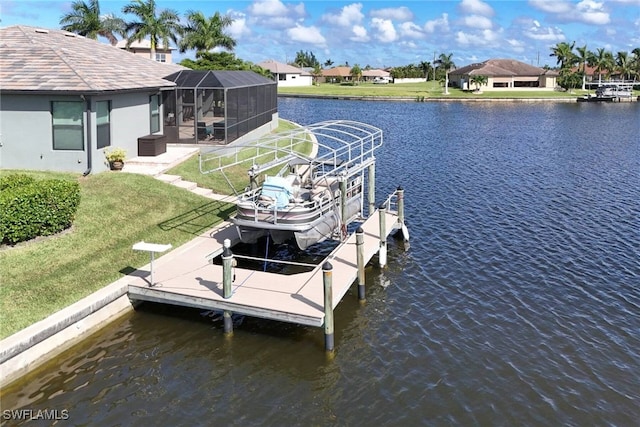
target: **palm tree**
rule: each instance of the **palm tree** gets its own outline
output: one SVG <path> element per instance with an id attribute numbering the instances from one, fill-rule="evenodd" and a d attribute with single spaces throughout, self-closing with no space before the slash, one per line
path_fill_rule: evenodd
<path id="1" fill-rule="evenodd" d="M 419 65 L 419 67 L 422 71 L 424 74 L 425 80 L 428 80 L 428 76 L 432 67 L 430 62 L 426 61 L 421 61 Z"/>
<path id="2" fill-rule="evenodd" d="M 362 71 L 359 65 L 358 64 L 354 64 L 350 71 L 350 73 L 352 76 L 352 77 L 356 79 L 356 84 L 359 82 L 362 75 Z"/>
<path id="3" fill-rule="evenodd" d="M 196 58 L 200 58 L 203 52 L 207 52 L 217 47 L 222 47 L 233 52 L 237 41 L 223 31 L 233 23 L 233 19 L 228 16 L 223 16 L 217 11 L 213 16 L 206 18 L 202 12 L 196 11 L 187 11 L 187 17 L 188 23 L 184 29 L 184 34 L 180 44 L 180 50 L 183 54 L 187 49 L 196 49 Z"/>
<path id="4" fill-rule="evenodd" d="M 332 66 L 334 62 L 331 59 L 327 59 L 324 63 L 324 67 L 328 67 L 327 68 Z"/>
<path id="5" fill-rule="evenodd" d="M 576 48 L 579 54 L 578 57 L 579 62 L 582 66 L 583 79 L 582 86 L 582 90 L 584 91 L 586 87 L 586 68 L 587 64 L 592 62 L 593 53 L 587 50 L 587 46 L 586 46 Z M 579 69 L 580 72 L 580 66 Z"/>
<path id="6" fill-rule="evenodd" d="M 633 73 L 632 65 L 632 61 L 629 57 L 627 51 L 616 52 L 615 62 L 617 70 L 620 74 L 624 81 L 627 77 L 631 78 L 631 74 Z"/>
<path id="7" fill-rule="evenodd" d="M 178 13 L 170 9 L 165 9 L 157 13 L 155 0 L 134 0 L 133 2 L 123 7 L 123 13 L 136 15 L 140 20 L 127 23 L 126 30 L 129 35 L 127 42 L 127 47 L 129 47 L 133 41 L 141 41 L 148 36 L 150 37 L 150 58 L 154 60 L 157 46 L 159 41 L 162 41 L 164 48 L 168 47 L 170 39 L 177 44 L 177 37 L 183 33 L 183 27 L 180 25 Z"/>
<path id="8" fill-rule="evenodd" d="M 319 63 L 317 63 L 314 67 L 311 73 L 314 81 L 314 84 L 318 85 L 318 80 L 322 75 L 322 71 L 321 67 Z"/>
<path id="9" fill-rule="evenodd" d="M 435 62 L 435 64 L 444 69 L 445 73 L 445 95 L 449 94 L 448 89 L 448 83 L 449 85 L 448 77 L 448 73 L 451 68 L 455 67 L 455 65 L 451 59 L 453 54 L 446 55 L 443 53 L 439 55 L 439 58 Z"/>
<path id="10" fill-rule="evenodd" d="M 598 72 L 599 78 L 599 84 L 601 84 L 602 76 L 602 71 L 606 71 L 610 72 L 614 66 L 614 62 L 613 55 L 609 52 L 602 48 L 598 48 L 595 53 L 593 59 L 593 64 L 595 67 L 595 71 Z"/>
<path id="11" fill-rule="evenodd" d="M 59 22 L 61 29 L 67 31 L 75 33 L 91 39 L 97 40 L 99 36 L 107 38 L 111 45 L 115 45 L 118 41 L 115 35 L 125 36 L 125 21 L 112 15 L 100 15 L 100 8 L 98 0 L 89 0 L 89 4 L 79 0 L 72 3 L 72 11 L 62 17 Z"/>
<path id="12" fill-rule="evenodd" d="M 476 91 L 479 91 L 479 86 L 484 85 L 486 85 L 488 81 L 488 77 L 483 75 L 475 75 L 471 77 L 470 82 L 476 85 Z"/>
<path id="13" fill-rule="evenodd" d="M 640 48 L 634 48 L 632 51 L 633 56 L 632 61 L 632 68 L 634 80 L 635 82 L 636 78 L 640 77 Z"/>
<path id="14" fill-rule="evenodd" d="M 560 64 L 560 69 L 571 68 L 575 63 L 577 58 L 573 51 L 575 45 L 575 41 L 570 44 L 563 42 L 559 42 L 556 46 L 551 48 L 552 52 L 549 56 L 555 56 L 557 59 L 557 64 Z"/>

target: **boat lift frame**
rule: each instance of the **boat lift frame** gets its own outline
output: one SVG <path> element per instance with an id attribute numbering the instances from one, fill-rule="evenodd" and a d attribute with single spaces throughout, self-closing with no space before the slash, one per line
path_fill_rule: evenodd
<path id="1" fill-rule="evenodd" d="M 224 173 L 225 168 L 241 165 L 248 165 L 249 174 L 254 177 L 274 167 L 285 164 L 296 158 L 317 165 L 317 178 L 329 174 L 346 178 L 361 172 L 367 167 L 375 164 L 374 151 L 383 144 L 382 130 L 366 123 L 346 120 L 331 120 L 317 123 L 273 134 L 251 141 L 231 146 L 207 148 L 201 151 L 199 158 L 200 173 L 207 174 L 220 171 L 235 194 L 239 194 Z M 299 145 L 310 142 L 315 145 L 311 155 L 305 155 L 295 150 Z M 252 155 L 246 156 L 247 149 L 256 149 Z"/>

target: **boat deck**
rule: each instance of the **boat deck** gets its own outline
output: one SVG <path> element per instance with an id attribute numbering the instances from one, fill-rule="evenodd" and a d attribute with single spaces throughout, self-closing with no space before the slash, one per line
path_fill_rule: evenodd
<path id="1" fill-rule="evenodd" d="M 222 253 L 224 239 L 231 239 L 232 247 L 239 240 L 235 228 L 227 222 L 156 260 L 153 273 L 155 283 L 151 286 L 149 282 L 149 265 L 130 274 L 129 295 L 132 300 L 148 301 L 213 310 L 227 310 L 233 313 L 305 325 L 320 327 L 324 321 L 324 293 L 322 263 L 310 272 L 287 275 L 238 268 L 234 268 L 233 295 L 228 299 L 223 298 L 223 273 L 221 265 L 210 264 L 206 259 Z M 354 232 L 325 259 L 333 265 L 332 282 L 333 309 L 337 306 L 357 277 L 356 236 Z M 364 231 L 364 259 L 366 265 L 378 251 L 380 245 L 379 214 L 377 210 L 361 226 Z M 385 212 L 386 237 L 400 227 L 397 212 Z"/>

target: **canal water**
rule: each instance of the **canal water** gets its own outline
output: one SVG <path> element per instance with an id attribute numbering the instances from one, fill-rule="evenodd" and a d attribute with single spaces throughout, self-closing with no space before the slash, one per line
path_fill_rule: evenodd
<path id="1" fill-rule="evenodd" d="M 2 394 L 2 409 L 67 410 L 69 419 L 59 425 L 218 425 L 259 426 L 566 425 L 637 425 L 640 415 L 640 104 L 544 103 L 405 103 L 280 98 L 280 117 L 304 124 L 331 119 L 351 119 L 382 127 L 386 141 L 377 154 L 377 195 L 379 201 L 398 186 L 405 188 L 407 224 L 412 238 L 409 251 L 394 239 L 389 242 L 388 268 L 367 267 L 367 302 L 360 306 L 353 288 L 335 312 L 335 357 L 325 357 L 323 330 L 251 318 L 235 318 L 235 335 L 225 339 L 219 314 L 149 305 L 111 325 Z"/>

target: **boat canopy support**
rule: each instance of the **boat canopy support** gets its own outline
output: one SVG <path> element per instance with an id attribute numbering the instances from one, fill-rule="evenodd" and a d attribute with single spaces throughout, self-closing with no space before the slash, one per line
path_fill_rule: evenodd
<path id="1" fill-rule="evenodd" d="M 331 175 L 352 176 L 375 162 L 374 151 L 383 144 L 382 130 L 366 123 L 346 120 L 331 120 L 268 135 L 255 140 L 231 146 L 214 147 L 200 153 L 199 164 L 201 173 L 206 174 L 220 171 L 224 174 L 225 169 L 236 166 L 245 166 L 249 172 L 250 177 L 255 177 L 272 168 L 293 162 L 299 163 L 306 162 L 315 166 L 316 176 Z"/>

